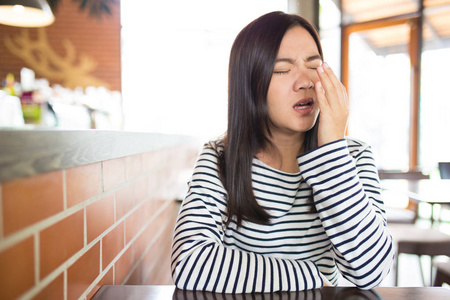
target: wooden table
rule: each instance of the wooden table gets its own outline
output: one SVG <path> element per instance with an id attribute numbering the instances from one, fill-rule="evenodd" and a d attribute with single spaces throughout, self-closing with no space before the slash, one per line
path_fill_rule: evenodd
<path id="1" fill-rule="evenodd" d="M 408 197 L 412 200 L 418 203 L 426 203 L 432 206 L 432 210 L 431 221 L 432 223 L 438 219 L 434 215 L 434 205 L 450 205 L 450 179 L 428 179 L 414 180 L 392 179 L 386 179 L 381 181 L 381 187 L 385 190 L 398 193 Z"/>
<path id="2" fill-rule="evenodd" d="M 201 292 L 185 291 L 177 289 L 173 286 L 128 285 L 107 285 L 100 288 L 92 299 L 97 300 L 138 300 L 142 299 L 151 300 L 162 300 L 166 299 L 183 300 L 206 300 L 210 299 L 219 300 L 244 300 L 249 299 L 254 300 L 258 299 L 265 300 L 280 300 L 287 299 L 304 300 L 308 299 L 321 300 L 345 300 L 349 299 L 356 300 L 422 300 L 446 300 L 450 299 L 450 289 L 443 287 L 380 287 L 370 290 L 363 290 L 353 287 L 324 287 L 320 289 L 296 292 L 280 292 L 268 294 L 256 293 L 258 294 L 222 294 L 206 292 Z"/>

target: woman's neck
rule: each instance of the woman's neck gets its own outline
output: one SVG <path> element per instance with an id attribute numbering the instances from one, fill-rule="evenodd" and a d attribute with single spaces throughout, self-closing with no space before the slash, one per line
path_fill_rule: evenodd
<path id="1" fill-rule="evenodd" d="M 301 154 L 302 147 L 304 138 L 304 135 L 288 136 L 279 136 L 273 135 L 270 139 L 274 147 L 269 147 L 266 149 L 259 151 L 256 156 L 259 160 L 272 167 L 281 171 L 289 173 L 295 173 L 299 172 L 299 169 L 297 160 L 297 156 Z"/>

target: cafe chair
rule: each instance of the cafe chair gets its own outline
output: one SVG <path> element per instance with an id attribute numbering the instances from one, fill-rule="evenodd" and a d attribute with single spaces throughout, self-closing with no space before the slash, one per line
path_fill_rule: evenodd
<path id="1" fill-rule="evenodd" d="M 439 162 L 438 165 L 438 167 L 440 174 L 441 179 L 450 179 L 450 162 Z"/>
<path id="2" fill-rule="evenodd" d="M 440 176 L 441 179 L 450 179 L 450 162 L 439 162 L 438 165 Z M 450 209 L 450 205 L 441 205 L 440 214 L 441 214 L 439 218 L 441 219 L 442 215 L 442 209 Z"/>
<path id="3" fill-rule="evenodd" d="M 450 261 L 446 261 L 448 262 L 435 262 L 434 265 L 436 269 L 436 273 L 434 281 L 433 286 L 441 286 L 445 283 L 450 285 Z"/>
<path id="4" fill-rule="evenodd" d="M 417 218 L 418 211 L 418 203 L 412 199 L 408 199 L 408 203 L 406 207 L 392 207 L 386 206 L 386 214 L 388 223 L 414 224 Z M 419 171 L 410 171 L 406 172 L 386 170 L 378 170 L 380 180 L 391 179 L 401 179 L 411 181 L 415 181 L 423 179 L 429 179 L 430 176 Z M 390 197 L 401 197 L 404 195 L 395 194 L 394 192 L 388 191 L 383 190 L 383 199 Z"/>
<path id="5" fill-rule="evenodd" d="M 381 180 L 386 179 L 397 179 L 414 180 L 429 179 L 430 177 L 429 175 L 425 174 L 418 170 L 404 172 L 400 171 L 392 170 L 385 170 L 382 169 L 378 170 L 379 177 Z"/>
<path id="6" fill-rule="evenodd" d="M 435 228 L 421 228 L 413 224 L 388 224 L 388 227 L 393 237 L 397 253 L 395 261 L 395 285 L 398 286 L 399 272 L 399 256 L 402 254 L 410 254 L 418 256 L 423 284 L 426 287 L 424 272 L 420 258 L 423 256 L 427 256 L 431 257 L 431 261 L 433 261 L 434 257 L 444 255 L 450 257 L 450 235 L 446 234 Z M 433 265 L 431 265 L 430 274 L 430 286 L 432 282 Z"/>
<path id="7" fill-rule="evenodd" d="M 388 227 L 393 237 L 396 249 L 395 270 L 395 285 L 398 286 L 399 272 L 399 259 L 400 255 L 405 254 L 415 255 L 418 257 L 423 285 L 428 286 L 425 282 L 425 274 L 421 259 L 422 256 L 429 256 L 432 262 L 435 256 L 443 255 L 450 256 L 450 235 L 445 234 L 436 228 L 423 228 L 419 227 L 415 224 L 418 216 L 418 203 L 409 197 L 407 208 L 394 208 L 386 207 Z M 419 171 L 402 172 L 384 171 L 380 170 L 379 175 L 380 179 L 399 179 L 408 180 L 409 187 L 414 191 L 414 186 L 419 180 L 430 179 L 429 175 L 424 174 Z M 397 196 L 391 191 L 383 190 L 383 194 L 388 194 L 393 197 Z M 430 270 L 430 286 L 432 283 L 433 265 L 431 263 Z M 397 194 L 398 197 L 406 197 L 402 194 Z"/>

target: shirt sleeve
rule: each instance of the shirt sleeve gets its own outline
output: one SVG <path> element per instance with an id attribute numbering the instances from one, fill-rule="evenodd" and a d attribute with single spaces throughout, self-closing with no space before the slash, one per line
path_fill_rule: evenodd
<path id="1" fill-rule="evenodd" d="M 385 212 L 381 198 L 380 187 L 377 170 L 370 149 L 367 145 L 353 141 L 349 143 L 344 139 L 320 147 L 299 157 L 298 159 L 300 170 L 308 185 L 312 188 L 314 201 L 316 209 L 325 231 L 332 244 L 332 252 L 338 267 L 343 276 L 358 287 L 364 289 L 369 289 L 379 285 L 388 273 L 392 264 L 394 255 L 391 236 L 386 226 Z"/>
<path id="2" fill-rule="evenodd" d="M 224 246 L 223 242 L 225 214 L 225 191 L 218 177 L 217 170 L 217 155 L 211 148 L 205 147 L 200 155 L 195 167 L 193 176 L 189 184 L 188 194 L 184 200 L 176 223 L 172 245 L 171 264 L 172 276 L 175 284 L 178 288 L 186 290 L 198 290 L 225 293 L 241 293 L 287 291 L 294 291 L 320 288 L 323 284 L 321 275 L 314 262 L 307 260 L 291 260 L 271 257 L 259 254 L 242 251 Z"/>

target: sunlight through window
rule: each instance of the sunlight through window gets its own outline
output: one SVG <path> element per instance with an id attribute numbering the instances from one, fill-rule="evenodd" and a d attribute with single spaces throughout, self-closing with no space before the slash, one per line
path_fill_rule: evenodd
<path id="1" fill-rule="evenodd" d="M 226 131 L 227 113 L 227 78 L 229 53 L 234 39 L 240 30 L 252 20 L 265 13 L 276 10 L 287 11 L 287 1 L 271 0 L 243 0 L 220 1 L 201 0 L 185 1 L 181 0 L 163 1 L 129 0 L 121 2 L 122 36 L 122 86 L 124 105 L 125 130 L 193 135 L 208 139 L 222 134 Z"/>

